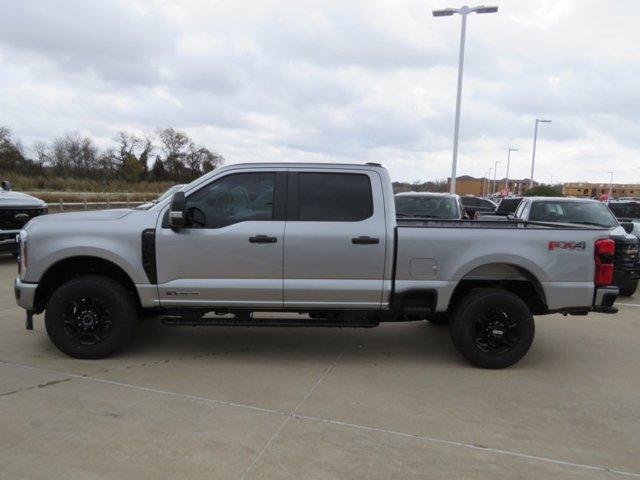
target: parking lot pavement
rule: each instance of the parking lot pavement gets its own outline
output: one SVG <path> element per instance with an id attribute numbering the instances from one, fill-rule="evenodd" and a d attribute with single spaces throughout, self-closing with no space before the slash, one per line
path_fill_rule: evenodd
<path id="1" fill-rule="evenodd" d="M 107 478 L 357 478 L 378 479 L 401 478 L 640 478 L 640 298 L 620 299 L 620 314 L 579 317 L 546 316 L 537 318 L 537 336 L 530 352 L 520 364 L 506 370 L 490 371 L 470 367 L 454 350 L 446 330 L 425 323 L 389 324 L 373 329 L 199 328 L 162 326 L 157 320 L 142 323 L 129 347 L 109 360 L 81 361 L 65 357 L 48 342 L 41 317 L 36 317 L 34 332 L 24 331 L 24 312 L 15 307 L 11 282 L 16 270 L 13 261 L 0 258 L 0 478 L 66 479 Z"/>

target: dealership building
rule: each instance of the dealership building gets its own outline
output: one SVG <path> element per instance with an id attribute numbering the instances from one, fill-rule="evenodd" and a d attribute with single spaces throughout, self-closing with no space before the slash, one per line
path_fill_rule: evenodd
<path id="1" fill-rule="evenodd" d="M 478 178 L 466 175 L 456 177 L 456 193 L 460 195 L 468 195 L 483 196 L 494 192 L 498 192 L 505 189 L 506 182 L 506 178 L 496 179 L 495 184 L 495 188 L 493 188 L 493 179 L 489 179 L 485 177 Z M 525 190 L 529 188 L 529 179 L 509 179 L 509 190 L 516 195 L 521 195 Z M 447 180 L 447 191 L 449 190 L 450 182 L 450 176 Z M 534 181 L 534 186 L 538 186 L 538 183 Z"/>
<path id="2" fill-rule="evenodd" d="M 604 183 L 573 182 L 575 183 L 563 183 L 563 194 L 567 196 L 578 197 L 597 197 L 609 193 L 609 183 Z M 640 184 L 617 184 L 615 183 L 611 185 L 612 191 L 612 197 L 640 197 Z"/>

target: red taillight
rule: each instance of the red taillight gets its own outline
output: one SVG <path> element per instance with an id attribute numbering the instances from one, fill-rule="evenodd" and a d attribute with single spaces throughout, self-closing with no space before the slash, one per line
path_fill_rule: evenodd
<path id="1" fill-rule="evenodd" d="M 602 285 L 602 286 L 611 284 L 613 279 L 613 257 L 615 250 L 615 244 L 613 240 L 609 239 L 600 239 L 595 242 L 595 284 L 599 286 Z"/>

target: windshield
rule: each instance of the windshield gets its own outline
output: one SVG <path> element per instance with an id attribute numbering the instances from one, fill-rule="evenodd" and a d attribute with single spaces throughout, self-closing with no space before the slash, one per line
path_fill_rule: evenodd
<path id="1" fill-rule="evenodd" d="M 158 203 L 164 200 L 172 195 L 177 191 L 184 187 L 184 184 L 179 184 L 171 187 L 162 194 L 157 198 L 155 199 L 137 206 L 136 209 L 141 210 L 147 210 L 149 209 Z"/>
<path id="2" fill-rule="evenodd" d="M 520 198 L 506 198 L 501 200 L 496 211 L 499 213 L 510 214 L 515 212 L 520 204 L 521 200 Z"/>
<path id="3" fill-rule="evenodd" d="M 158 203 L 164 200 L 180 189 L 184 186 L 183 184 L 179 184 L 171 187 L 155 200 L 155 203 Z"/>
<path id="4" fill-rule="evenodd" d="M 640 219 L 640 202 L 627 202 L 625 203 L 609 203 L 609 207 L 616 217 L 619 218 Z"/>
<path id="5" fill-rule="evenodd" d="M 447 197 L 411 196 L 395 196 L 396 212 L 397 216 L 414 216 L 444 219 L 459 219 L 461 216 L 455 198 Z"/>
<path id="6" fill-rule="evenodd" d="M 529 220 L 534 221 L 538 221 L 564 223 L 571 223 L 589 225 L 594 225 L 611 228 L 618 225 L 617 221 L 614 216 L 604 203 L 592 202 L 575 202 L 567 201 L 561 202 L 545 201 L 543 202 L 534 202 L 531 208 L 531 212 L 529 216 Z"/>

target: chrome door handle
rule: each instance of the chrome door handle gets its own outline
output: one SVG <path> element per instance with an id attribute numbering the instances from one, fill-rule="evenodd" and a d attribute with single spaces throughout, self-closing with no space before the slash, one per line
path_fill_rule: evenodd
<path id="1" fill-rule="evenodd" d="M 350 240 L 354 244 L 379 244 L 380 240 L 381 239 L 377 238 L 366 236 L 358 236 L 360 237 L 355 237 Z"/>
<path id="2" fill-rule="evenodd" d="M 249 242 L 252 243 L 276 243 L 277 241 L 277 237 L 273 237 L 265 235 L 257 235 L 255 236 L 249 237 Z"/>

